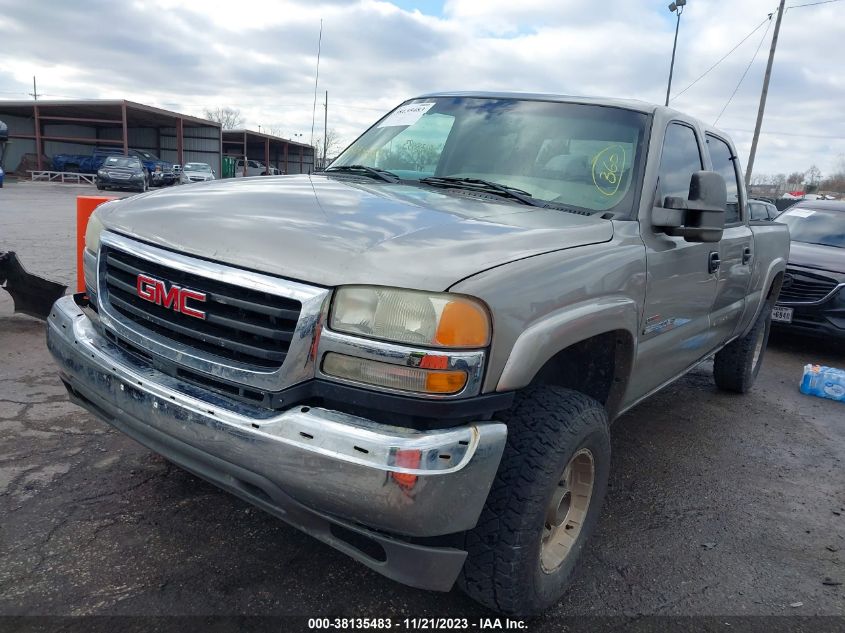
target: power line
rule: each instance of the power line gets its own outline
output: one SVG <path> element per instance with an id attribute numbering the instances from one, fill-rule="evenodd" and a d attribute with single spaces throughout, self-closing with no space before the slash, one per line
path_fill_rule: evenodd
<path id="1" fill-rule="evenodd" d="M 761 131 L 761 135 L 795 137 L 828 140 L 845 140 L 845 136 L 835 136 L 828 134 L 811 134 L 790 132 L 774 131 Z M 753 130 L 728 127 L 724 127 L 723 130 L 748 134 L 754 134 Z"/>
<path id="2" fill-rule="evenodd" d="M 727 53 L 684 89 L 674 95 L 669 101 L 673 101 L 679 97 L 696 84 L 720 64 L 735 51 L 758 30 L 768 21 L 771 19 L 771 14 L 763 20 L 736 45 Z"/>
<path id="3" fill-rule="evenodd" d="M 791 5 L 785 9 L 788 10 L 794 8 L 799 8 L 826 4 L 843 1 L 841 0 L 823 0 L 815 2 L 798 5 Z"/>
<path id="4" fill-rule="evenodd" d="M 771 15 L 769 18 L 769 23 L 749 63 L 742 74 L 735 88 L 724 106 L 715 120 L 713 125 L 716 126 L 716 125 L 732 101 L 739 89 L 757 56 L 771 26 Z"/>

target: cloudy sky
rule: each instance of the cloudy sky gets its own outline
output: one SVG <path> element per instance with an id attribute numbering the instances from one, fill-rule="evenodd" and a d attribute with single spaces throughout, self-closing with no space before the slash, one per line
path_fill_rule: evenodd
<path id="1" fill-rule="evenodd" d="M 329 125 L 348 143 L 388 109 L 417 94 L 440 90 L 499 90 L 624 97 L 663 103 L 675 21 L 663 0 L 123 0 L 0 0 L 0 99 L 27 99 L 34 74 L 43 98 L 125 98 L 197 115 L 206 107 L 229 106 L 241 109 L 249 127 L 273 127 L 287 137 L 310 139 L 318 33 L 323 20 L 316 135 L 321 135 L 323 94 L 329 92 Z M 841 46 L 845 36 L 845 0 L 829 1 L 787 10 L 781 31 L 755 172 L 804 172 L 812 163 L 829 174 L 845 156 L 845 68 Z M 766 17 L 777 8 L 777 0 L 689 0 L 682 21 L 672 94 L 680 92 L 759 26 L 722 64 L 672 101 L 672 105 L 713 123 L 730 98 L 747 67 L 747 75 L 717 124 L 732 134 L 746 164 L 774 21 Z M 809 4 L 819 0 L 787 0 L 787 6 Z"/>

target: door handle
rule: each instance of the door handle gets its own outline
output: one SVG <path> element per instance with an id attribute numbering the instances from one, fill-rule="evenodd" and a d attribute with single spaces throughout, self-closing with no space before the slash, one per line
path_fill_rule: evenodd
<path id="1" fill-rule="evenodd" d="M 721 262 L 720 256 L 718 251 L 714 251 L 709 253 L 709 263 L 708 270 L 710 274 L 714 274 L 719 270 Z"/>
<path id="2" fill-rule="evenodd" d="M 743 250 L 742 259 L 742 264 L 747 265 L 751 260 L 752 255 L 750 246 L 746 246 Z"/>

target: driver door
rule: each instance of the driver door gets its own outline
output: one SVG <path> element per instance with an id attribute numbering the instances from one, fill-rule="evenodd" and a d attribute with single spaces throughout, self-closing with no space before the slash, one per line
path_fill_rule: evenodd
<path id="1" fill-rule="evenodd" d="M 712 349 L 714 344 L 710 327 L 710 313 L 715 298 L 718 278 L 711 261 L 719 255 L 719 243 L 686 242 L 683 237 L 673 237 L 654 229 L 650 215 L 640 221 L 642 238 L 646 248 L 647 280 L 644 310 L 641 321 L 635 369 L 629 389 L 629 397 L 632 401 L 654 390 L 684 371 Z M 701 139 L 695 127 L 682 121 L 673 121 L 666 127 L 661 154 L 655 205 L 660 207 L 667 196 L 688 197 L 692 173 L 704 169 Z"/>

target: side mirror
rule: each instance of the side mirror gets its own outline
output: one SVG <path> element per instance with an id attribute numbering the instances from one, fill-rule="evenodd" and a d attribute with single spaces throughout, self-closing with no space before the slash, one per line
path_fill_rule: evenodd
<path id="1" fill-rule="evenodd" d="M 716 172 L 700 171 L 692 173 L 688 199 L 670 196 L 665 198 L 663 207 L 654 207 L 652 211 L 652 224 L 667 235 L 683 237 L 688 242 L 717 242 L 721 240 L 724 228 L 727 200 L 726 184 L 723 177 Z"/>

